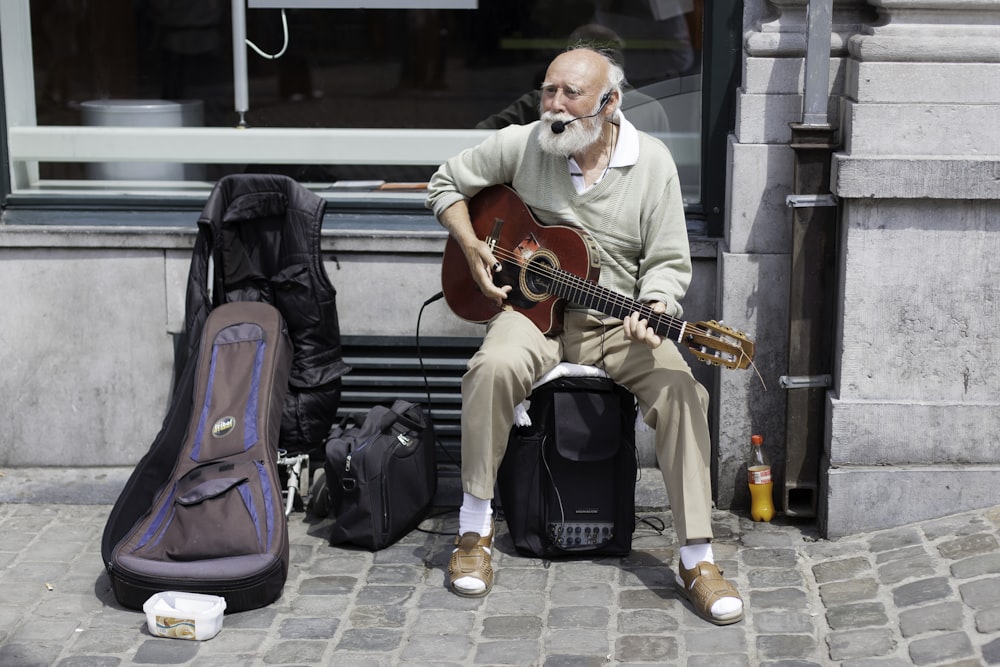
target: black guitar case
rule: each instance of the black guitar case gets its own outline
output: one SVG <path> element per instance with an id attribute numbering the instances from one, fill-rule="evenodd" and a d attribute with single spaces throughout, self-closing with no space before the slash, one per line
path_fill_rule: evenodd
<path id="1" fill-rule="evenodd" d="M 197 353 L 183 373 L 193 373 L 193 397 L 186 411 L 176 400 L 155 443 L 139 466 L 122 497 L 128 499 L 128 489 L 142 484 L 142 473 L 166 464 L 165 458 L 173 453 L 172 472 L 156 492 L 151 506 L 114 545 L 103 545 L 102 552 L 116 599 L 123 606 L 139 610 L 148 598 L 158 592 L 173 590 L 224 596 L 228 613 L 263 606 L 280 597 L 287 574 L 289 558 L 288 535 L 276 460 L 282 413 L 292 361 L 292 347 L 284 320 L 274 306 L 257 302 L 234 302 L 221 305 L 208 314 Z"/>

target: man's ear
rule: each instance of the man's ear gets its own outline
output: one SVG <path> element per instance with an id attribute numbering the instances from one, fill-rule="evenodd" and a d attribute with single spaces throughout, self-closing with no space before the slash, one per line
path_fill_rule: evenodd
<path id="1" fill-rule="evenodd" d="M 607 92 L 602 100 L 602 104 L 605 105 L 604 108 L 609 118 L 613 117 L 620 105 L 620 95 L 617 91 L 613 90 Z"/>

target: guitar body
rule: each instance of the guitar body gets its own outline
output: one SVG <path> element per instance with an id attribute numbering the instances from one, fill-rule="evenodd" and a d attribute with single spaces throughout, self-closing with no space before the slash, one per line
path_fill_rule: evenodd
<path id="1" fill-rule="evenodd" d="M 566 225 L 541 225 L 515 192 L 507 186 L 494 186 L 483 190 L 469 201 L 470 217 L 476 236 L 488 244 L 502 268 L 494 276 L 495 285 L 513 287 L 502 307 L 525 314 L 545 335 L 561 331 L 563 308 L 568 301 L 622 320 L 636 311 L 659 336 L 682 344 L 697 358 L 706 363 L 731 368 L 748 368 L 752 362 L 756 346 L 743 333 L 715 321 L 689 323 L 665 313 L 652 312 L 651 306 L 598 285 L 600 258 L 596 245 L 586 232 Z M 500 311 L 497 305 L 483 295 L 473 278 L 462 248 L 449 235 L 442 262 L 442 289 L 446 302 L 456 315 L 470 322 L 487 322 Z"/>
<path id="2" fill-rule="evenodd" d="M 497 286 L 510 285 L 512 289 L 504 305 L 524 314 L 545 334 L 556 333 L 562 328 L 562 313 L 566 300 L 552 293 L 548 277 L 554 272 L 566 272 L 587 281 L 596 282 L 600 272 L 599 254 L 586 232 L 566 225 L 541 225 L 513 189 L 500 184 L 483 190 L 469 202 L 470 216 L 477 237 L 491 245 L 494 255 L 504 268 L 493 276 Z M 445 247 L 442 265 L 442 288 L 446 302 L 456 315 L 470 322 L 487 322 L 500 312 L 499 307 L 482 293 L 473 279 L 464 253 L 456 241 L 449 236 Z"/>

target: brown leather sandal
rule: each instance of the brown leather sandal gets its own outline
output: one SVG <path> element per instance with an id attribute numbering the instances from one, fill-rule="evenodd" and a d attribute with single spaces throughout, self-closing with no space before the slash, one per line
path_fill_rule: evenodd
<path id="1" fill-rule="evenodd" d="M 742 604 L 739 610 L 719 617 L 713 616 L 710 608 L 720 599 L 729 597 L 742 599 L 734 585 L 723 578 L 721 570 L 714 564 L 704 561 L 698 563 L 690 570 L 684 568 L 681 562 L 678 566 L 679 574 L 675 581 L 675 585 L 679 594 L 690 602 L 698 615 L 705 620 L 717 625 L 728 625 L 739 621 L 744 617 Z"/>
<path id="2" fill-rule="evenodd" d="M 456 550 L 452 553 L 449 565 L 450 583 L 452 589 L 457 595 L 465 597 L 481 597 L 490 592 L 493 582 L 493 571 L 491 563 L 491 553 L 495 526 L 491 525 L 491 530 L 489 535 L 482 537 L 477 533 L 469 532 L 455 538 Z M 485 589 L 481 591 L 472 591 L 456 586 L 455 582 L 462 577 L 469 577 L 482 581 L 485 585 Z"/>

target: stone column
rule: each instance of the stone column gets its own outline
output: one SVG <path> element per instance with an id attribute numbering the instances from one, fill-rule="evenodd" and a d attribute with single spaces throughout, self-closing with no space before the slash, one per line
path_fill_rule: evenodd
<path id="1" fill-rule="evenodd" d="M 848 41 L 841 126 L 843 150 L 834 158 L 832 187 L 841 207 L 840 273 L 841 307 L 834 388 L 830 394 L 826 512 L 821 525 L 830 537 L 887 527 L 1000 503 L 1000 449 L 995 445 L 1000 424 L 1000 344 L 996 329 L 1000 316 L 1000 5 L 996 0 L 868 0 L 879 16 Z"/>

